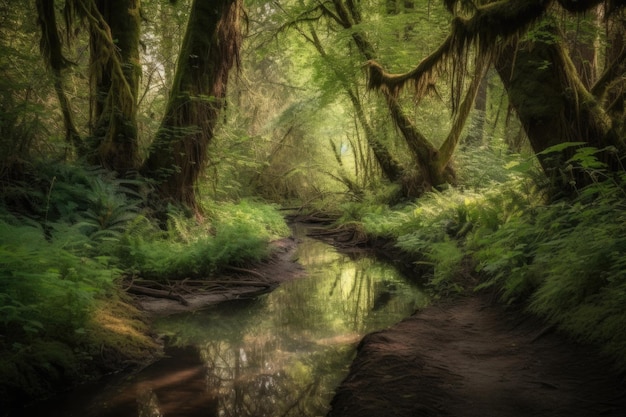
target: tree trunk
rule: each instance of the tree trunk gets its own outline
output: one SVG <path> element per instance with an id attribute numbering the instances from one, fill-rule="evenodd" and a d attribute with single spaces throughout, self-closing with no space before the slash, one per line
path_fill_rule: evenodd
<path id="1" fill-rule="evenodd" d="M 551 37 L 545 41 L 523 42 L 518 47 L 506 46 L 497 56 L 495 65 L 509 96 L 510 103 L 515 109 L 528 136 L 533 151 L 537 154 L 542 167 L 546 173 L 552 173 L 573 155 L 575 149 L 570 147 L 559 153 L 542 154 L 547 148 L 567 142 L 583 142 L 587 145 L 602 149 L 610 145 L 620 147 L 618 139 L 611 130 L 611 121 L 595 99 L 586 89 L 576 73 L 573 63 L 566 54 L 561 43 Z M 573 179 L 578 186 L 586 184 L 589 179 L 579 175 Z M 610 163 L 608 153 L 604 162 Z"/>
<path id="2" fill-rule="evenodd" d="M 140 15 L 140 0 L 94 0 L 92 9 L 87 11 L 90 24 L 91 65 L 92 99 L 91 119 L 92 135 L 94 139 L 92 161 L 98 163 L 107 168 L 123 174 L 130 170 L 137 169 L 139 164 L 136 115 L 138 87 L 141 70 L 139 59 Z"/>
<path id="3" fill-rule="evenodd" d="M 40 42 L 40 48 L 47 64 L 50 68 L 52 72 L 54 83 L 54 87 L 60 106 L 64 122 L 66 140 L 71 147 L 71 151 L 80 154 L 84 154 L 83 142 L 75 123 L 70 102 L 65 92 L 65 87 L 63 71 L 71 63 L 63 56 L 62 49 L 62 44 L 56 20 L 56 14 L 53 1 L 37 0 L 36 4 L 38 15 L 38 23 L 41 29 L 42 34 Z"/>
<path id="4" fill-rule="evenodd" d="M 607 88 L 605 94 L 600 94 L 600 100 L 604 99 L 607 110 L 615 124 L 614 128 L 622 138 L 626 135 L 626 88 L 623 83 L 612 83 L 611 81 L 623 75 L 626 70 L 626 13 L 622 12 L 610 17 L 607 26 L 607 47 L 605 55 L 605 67 L 607 68 L 604 79 L 596 84 L 600 87 L 604 84 L 609 85 L 614 84 L 614 88 Z"/>
<path id="5" fill-rule="evenodd" d="M 468 133 L 463 141 L 463 145 L 469 147 L 480 146 L 482 143 L 484 138 L 485 124 L 487 111 L 488 89 L 488 78 L 484 77 L 481 81 L 478 90 L 474 104 L 474 114 L 470 123 L 470 127 Z"/>
<path id="6" fill-rule="evenodd" d="M 219 113 L 224 104 L 229 71 L 238 61 L 241 38 L 241 0 L 218 0 L 214 1 L 194 0 L 191 8 L 190 17 L 181 49 L 171 94 L 161 126 L 153 143 L 144 166 L 145 175 L 158 181 L 160 197 L 168 201 L 185 205 L 195 210 L 199 210 L 195 190 L 196 182 L 206 164 L 207 158 L 207 148 L 213 136 Z"/>

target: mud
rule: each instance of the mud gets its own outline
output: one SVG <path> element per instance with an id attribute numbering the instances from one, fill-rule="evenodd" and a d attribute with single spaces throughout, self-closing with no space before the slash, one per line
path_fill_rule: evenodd
<path id="1" fill-rule="evenodd" d="M 578 417 L 626 415 L 626 389 L 623 378 L 612 369 L 610 361 L 593 348 L 576 344 L 526 315 L 506 310 L 482 297 L 472 297 L 429 307 L 387 330 L 368 335 L 361 342 L 348 376 L 336 391 L 328 417 L 409 416 L 459 416 L 468 417 L 559 416 Z"/>

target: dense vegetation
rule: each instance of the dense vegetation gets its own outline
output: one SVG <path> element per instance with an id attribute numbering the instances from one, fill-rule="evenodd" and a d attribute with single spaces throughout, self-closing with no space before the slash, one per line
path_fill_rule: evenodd
<path id="1" fill-rule="evenodd" d="M 152 217 L 140 192 L 133 188 L 137 183 L 116 179 L 99 169 L 90 169 L 62 164 L 36 165 L 37 176 L 25 184 L 15 185 L 13 192 L 19 193 L 0 214 L 1 300 L 3 337 L 0 346 L 3 353 L 0 365 L 3 398 L 26 399 L 44 395 L 61 383 L 65 384 L 114 370 L 123 364 L 144 363 L 155 357 L 157 351 L 144 318 L 122 290 L 124 280 L 137 276 L 164 282 L 177 279 L 211 277 L 227 265 L 238 265 L 267 257 L 269 241 L 287 235 L 289 231 L 283 219 L 274 207 L 251 200 L 205 204 L 206 219 L 201 223 L 180 209 L 171 207 L 162 223 Z M 22 204 L 18 210 L 14 205 L 17 200 Z"/>
<path id="2" fill-rule="evenodd" d="M 329 215 L 369 239 L 389 239 L 426 274 L 433 292 L 441 296 L 477 290 L 493 291 L 503 302 L 519 304 L 581 340 L 599 344 L 626 370 L 625 292 L 626 268 L 625 78 L 626 65 L 624 1 L 475 0 L 388 0 L 162 1 L 38 0 L 28 7 L 0 0 L 0 399 L 25 400 L 45 395 L 56 387 L 151 357 L 156 349 L 145 320 L 124 291 L 124 279 L 139 277 L 158 281 L 210 277 L 228 265 L 242 265 L 268 256 L 268 241 L 290 233 L 277 208 Z"/>
<path id="3" fill-rule="evenodd" d="M 626 318 L 623 307 L 626 284 L 624 222 L 626 211 L 623 179 L 619 182 L 601 182 L 579 189 L 575 198 L 552 200 L 546 198 L 546 182 L 537 184 L 536 179 L 528 172 L 512 172 L 508 181 L 488 189 L 467 190 L 451 189 L 431 193 L 414 203 L 392 207 L 380 205 L 348 205 L 344 221 L 356 222 L 369 237 L 395 241 L 397 248 L 415 260 L 416 270 L 422 271 L 434 294 L 446 296 L 476 291 L 489 291 L 497 299 L 509 304 L 527 306 L 528 311 L 541 317 L 581 342 L 596 344 L 615 360 L 620 369 L 626 369 L 626 333 L 623 325 Z M 603 169 L 595 168 L 596 174 L 602 175 Z M 602 166 L 594 160 L 595 167 Z"/>

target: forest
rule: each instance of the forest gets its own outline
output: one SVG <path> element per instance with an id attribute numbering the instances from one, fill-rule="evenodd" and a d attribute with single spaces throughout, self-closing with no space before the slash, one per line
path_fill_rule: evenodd
<path id="1" fill-rule="evenodd" d="M 620 373 L 626 369 L 626 0 L 35 0 L 27 2 L 0 1 L 0 404 L 16 405 L 47 397 L 59 389 L 157 358 L 159 350 L 144 313 L 134 303 L 131 289 L 164 295 L 146 283 L 197 282 L 268 259 L 273 253 L 271 242 L 290 236 L 289 223 L 295 219 L 319 222 L 344 246 L 387 247 L 391 256 L 409 263 L 435 300 L 489 292 L 504 306 L 517 306 L 579 342 L 597 345 Z"/>

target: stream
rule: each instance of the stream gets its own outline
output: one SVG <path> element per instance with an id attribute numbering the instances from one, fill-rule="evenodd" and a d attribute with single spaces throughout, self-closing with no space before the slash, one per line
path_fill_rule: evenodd
<path id="1" fill-rule="evenodd" d="M 396 269 L 369 256 L 352 257 L 338 252 L 330 245 L 304 236 L 304 231 L 296 229 L 296 234 L 300 239 L 296 255 L 298 262 L 306 269 L 306 277 L 283 284 L 273 292 L 252 300 L 227 302 L 198 312 L 172 315 L 158 319 L 154 324 L 154 331 L 166 339 L 166 356 L 138 373 L 112 376 L 96 385 L 87 385 L 44 404 L 45 409 L 36 408 L 31 415 L 97 417 L 152 417 L 167 416 L 240 417 L 325 416 L 335 388 L 347 374 L 357 344 L 365 334 L 384 328 L 401 320 L 427 304 L 427 297 L 418 286 L 407 281 Z"/>

